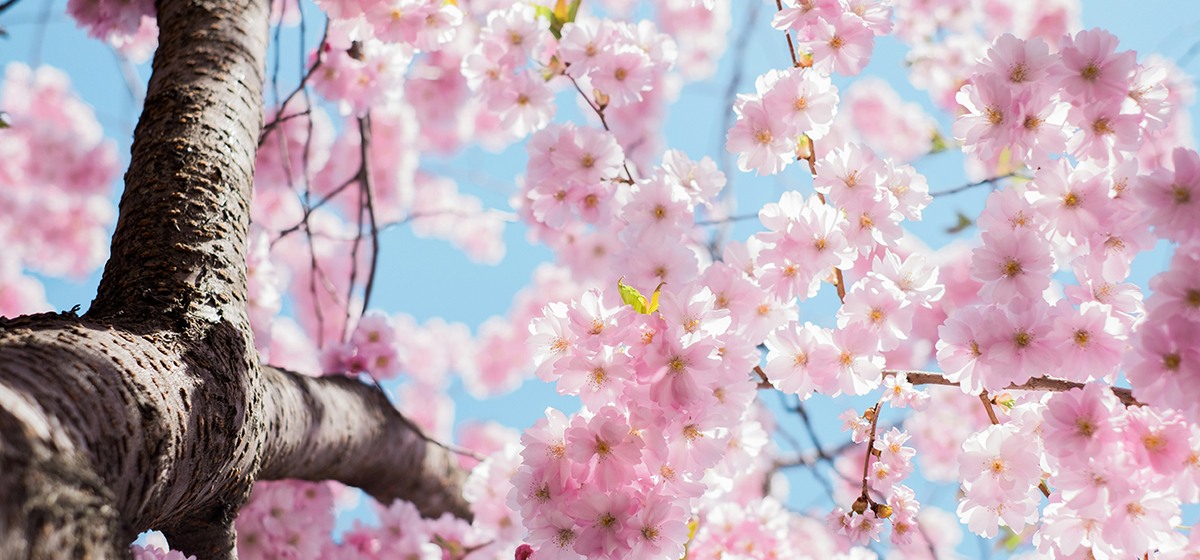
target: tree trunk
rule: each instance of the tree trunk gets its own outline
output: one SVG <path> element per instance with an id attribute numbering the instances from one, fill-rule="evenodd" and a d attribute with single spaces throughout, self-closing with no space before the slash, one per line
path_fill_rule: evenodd
<path id="1" fill-rule="evenodd" d="M 445 449 L 431 443 L 396 411 L 378 389 L 347 378 L 310 378 L 259 365 L 246 312 L 245 250 L 257 139 L 262 125 L 262 88 L 267 37 L 268 0 L 160 0 L 157 5 L 160 35 L 144 110 L 137 128 L 110 257 L 93 304 L 86 315 L 42 314 L 0 322 L 0 558 L 124 558 L 138 531 L 161 529 L 176 548 L 204 559 L 235 558 L 233 521 L 256 479 L 333 479 L 359 486 L 383 502 L 408 498 L 430 517 L 447 511 L 470 516 L 459 489 L 465 476 Z"/>

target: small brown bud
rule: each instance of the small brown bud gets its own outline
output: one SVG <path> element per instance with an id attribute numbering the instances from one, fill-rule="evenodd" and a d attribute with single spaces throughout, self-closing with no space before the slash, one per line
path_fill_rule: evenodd
<path id="1" fill-rule="evenodd" d="M 851 509 L 855 513 L 860 515 L 866 510 L 869 505 L 868 499 L 864 496 L 860 496 L 853 504 Z"/>
<path id="2" fill-rule="evenodd" d="M 347 54 L 352 58 L 356 60 L 363 61 L 365 60 L 365 54 L 363 50 L 363 43 L 360 41 L 353 41 L 349 49 L 347 49 Z"/>

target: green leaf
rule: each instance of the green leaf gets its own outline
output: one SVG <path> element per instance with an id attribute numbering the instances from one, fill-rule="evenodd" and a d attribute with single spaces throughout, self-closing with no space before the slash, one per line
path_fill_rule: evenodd
<path id="1" fill-rule="evenodd" d="M 974 224 L 973 220 L 960 211 L 957 214 L 957 221 L 956 225 L 946 229 L 946 232 L 950 234 L 955 234 L 963 231 Z"/>
<path id="2" fill-rule="evenodd" d="M 651 299 L 649 304 L 647 313 L 652 313 L 657 311 L 659 306 L 659 299 L 662 287 L 667 283 L 662 281 L 656 288 L 652 295 Z"/>
<path id="3" fill-rule="evenodd" d="M 1001 531 L 999 536 L 1001 544 L 1007 551 L 1012 552 L 1023 542 L 1023 540 L 1020 535 L 1016 533 L 1010 528 L 1006 526 L 1000 526 Z"/>
<path id="4" fill-rule="evenodd" d="M 568 13 L 565 22 L 574 22 L 576 17 L 577 12 L 581 2 L 581 0 L 574 0 L 570 5 L 568 9 Z"/>
<path id="5" fill-rule="evenodd" d="M 562 22 L 566 22 L 567 12 L 567 5 L 566 0 L 557 0 L 553 11 L 555 18 Z"/>
<path id="6" fill-rule="evenodd" d="M 623 302 L 633 307 L 635 311 L 641 314 L 647 314 L 650 312 L 645 297 L 641 295 L 637 289 L 623 284 L 623 276 L 618 281 L 618 288 Z M 655 296 L 657 299 L 657 292 Z"/>
<path id="7" fill-rule="evenodd" d="M 945 151 L 948 149 L 948 145 L 939 130 L 934 129 L 932 135 L 932 145 L 929 153 L 937 153 Z"/>
<path id="8" fill-rule="evenodd" d="M 11 127 L 11 123 L 10 116 L 6 112 L 0 111 L 0 129 L 5 129 Z"/>
<path id="9" fill-rule="evenodd" d="M 565 3 L 565 0 L 558 0 L 556 6 L 552 9 L 546 6 L 534 5 L 537 16 L 546 18 L 550 24 L 549 29 L 556 39 L 561 39 L 562 28 L 565 23 L 572 20 L 567 19 L 569 9 Z"/>
<path id="10" fill-rule="evenodd" d="M 545 17 L 549 21 L 553 22 L 554 16 L 553 10 L 547 6 L 534 5 L 536 17 Z"/>

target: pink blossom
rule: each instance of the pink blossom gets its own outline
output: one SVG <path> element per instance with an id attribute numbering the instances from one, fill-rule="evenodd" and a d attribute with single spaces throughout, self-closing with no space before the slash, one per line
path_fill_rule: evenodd
<path id="1" fill-rule="evenodd" d="M 1083 388 L 1055 394 L 1049 399 L 1042 425 L 1042 435 L 1047 453 L 1060 458 L 1066 465 L 1091 457 L 1105 456 L 1105 446 L 1110 446 L 1119 440 L 1117 411 L 1121 405 L 1112 393 L 1100 384 L 1090 383 Z"/>
<path id="2" fill-rule="evenodd" d="M 979 295 L 987 302 L 1005 302 L 1014 297 L 1030 299 L 1040 298 L 1041 292 L 1051 284 L 1049 276 L 1053 270 L 1053 260 L 1049 252 L 1049 245 L 1039 233 L 1023 230 L 1009 232 L 983 232 L 983 245 L 972 252 L 971 278 L 984 283 Z"/>
<path id="3" fill-rule="evenodd" d="M 1068 100 L 1078 105 L 1099 102 L 1104 103 L 1119 99 L 1128 93 L 1130 80 L 1136 63 L 1134 51 L 1115 52 L 1118 44 L 1118 39 L 1106 31 L 1095 28 L 1079 32 L 1073 37 L 1063 37 L 1059 46 L 1062 64 L 1058 72 L 1062 79 L 1061 86 Z"/>
<path id="4" fill-rule="evenodd" d="M 1035 175 L 1034 182 L 1039 193 L 1045 196 L 1034 205 L 1053 225 L 1058 234 L 1069 239 L 1076 246 L 1084 244 L 1107 222 L 1113 211 L 1103 175 L 1073 170 L 1064 157 L 1042 166 Z"/>
<path id="5" fill-rule="evenodd" d="M 1189 439 L 1191 435 L 1189 427 L 1180 414 L 1169 411 L 1160 414 L 1147 406 L 1130 407 L 1127 416 L 1127 424 L 1124 432 L 1127 447 L 1137 464 L 1150 466 L 1156 473 L 1169 477 L 1177 475 L 1183 468 L 1190 452 Z"/>
<path id="6" fill-rule="evenodd" d="M 625 106 L 642 100 L 642 92 L 651 89 L 653 81 L 652 61 L 644 51 L 635 47 L 623 47 L 606 56 L 599 58 L 591 74 L 593 85 L 602 93 L 608 96 L 613 107 Z"/>
<path id="7" fill-rule="evenodd" d="M 1055 344 L 1049 335 L 1051 330 L 1054 311 L 1043 299 L 1027 301 L 1017 301 L 995 313 L 990 318 L 993 322 L 984 327 L 991 330 L 994 337 L 985 350 L 985 357 L 991 366 L 988 371 L 992 374 L 983 380 L 983 387 L 992 392 L 1001 391 L 1010 384 L 1022 384 L 1035 375 L 1056 371 L 1061 362 L 1062 356 L 1056 352 Z"/>
<path id="8" fill-rule="evenodd" d="M 719 194 L 726 183 L 726 177 L 717 167 L 716 162 L 706 156 L 699 161 L 691 161 L 685 153 L 679 150 L 668 150 L 663 156 L 663 166 L 664 176 L 674 184 L 681 188 L 690 205 L 702 205 L 711 208 L 711 201 Z"/>
<path id="9" fill-rule="evenodd" d="M 1042 475 L 1037 454 L 1011 426 L 993 425 L 967 439 L 959 458 L 961 471 L 960 478 L 968 494 L 984 503 L 1002 503 L 1014 498 L 1020 499 L 1036 486 Z"/>
<path id="10" fill-rule="evenodd" d="M 589 493 L 581 495 L 579 499 L 570 503 L 567 507 L 569 514 L 577 520 L 580 529 L 574 543 L 574 550 L 588 558 L 622 558 L 628 549 L 627 542 L 630 536 L 631 528 L 625 528 L 633 505 L 629 495 L 621 491 L 611 493 Z"/>
<path id="11" fill-rule="evenodd" d="M 819 68 L 827 72 L 836 72 L 844 76 L 857 76 L 869 62 L 874 45 L 874 33 L 862 19 L 852 14 L 844 13 L 828 20 L 816 19 L 807 29 L 807 33 L 811 33 L 810 39 L 798 41 L 797 47 L 812 53 L 815 68 Z"/>
<path id="12" fill-rule="evenodd" d="M 1123 372 L 1133 388 L 1134 397 L 1143 402 L 1170 407 L 1187 412 L 1191 419 L 1197 419 L 1200 397 L 1200 384 L 1195 380 L 1200 379 L 1200 325 L 1180 315 L 1160 320 L 1149 320 L 1140 325 L 1131 342 L 1132 349 L 1125 356 Z"/>
<path id="13" fill-rule="evenodd" d="M 1155 235 L 1177 242 L 1193 237 L 1200 220 L 1197 216 L 1200 199 L 1200 157 L 1196 151 L 1177 147 L 1172 153 L 1174 166 L 1173 171 L 1166 167 L 1155 169 L 1151 175 L 1139 177 L 1140 181 L 1136 193 L 1149 212 L 1148 220 L 1154 227 Z"/>
<path id="14" fill-rule="evenodd" d="M 783 119 L 794 134 L 805 134 L 814 139 L 819 139 L 827 133 L 837 110 L 838 90 L 831 82 L 829 76 L 810 69 L 791 68 L 781 72 L 771 71 L 759 77 L 758 84 L 763 103 L 769 113 Z"/>
<path id="15" fill-rule="evenodd" d="M 974 82 L 963 87 L 956 97 L 957 101 L 969 112 L 960 116 L 952 128 L 954 137 L 963 143 L 964 151 L 970 153 L 977 152 L 980 158 L 989 160 L 1014 141 L 1013 136 L 1017 126 L 1023 124 L 1018 122 L 1019 110 L 1006 83 L 1000 78 L 992 74 L 977 76 Z"/>
<path id="16" fill-rule="evenodd" d="M 586 465 L 585 480 L 595 484 L 602 493 L 616 489 L 633 478 L 635 465 L 639 463 L 644 444 L 641 438 L 630 432 L 628 419 L 614 408 L 606 405 L 589 420 L 577 416 L 566 431 L 567 454 L 573 461 Z"/>
<path id="17" fill-rule="evenodd" d="M 881 381 L 881 371 L 884 364 L 882 356 L 878 352 L 879 337 L 862 325 L 855 323 L 833 331 L 832 341 L 837 353 L 835 374 L 831 380 L 828 373 L 822 374 L 813 373 L 818 377 L 828 380 L 818 387 L 823 393 L 835 396 L 843 392 L 856 395 L 865 394 L 879 385 Z"/>
<path id="18" fill-rule="evenodd" d="M 741 171 L 748 172 L 753 169 L 760 175 L 774 175 L 795 159 L 795 138 L 788 136 L 789 128 L 786 122 L 771 114 L 760 98 L 742 98 L 735 107 L 739 117 L 733 128 L 728 131 L 726 138 L 726 151 L 738 155 L 738 166 Z"/>
<path id="19" fill-rule="evenodd" d="M 853 285 L 846 295 L 843 305 L 838 312 L 838 324 L 841 329 L 851 323 L 863 325 L 879 339 L 881 350 L 885 351 L 893 349 L 900 344 L 900 340 L 907 339 L 911 327 L 913 315 L 913 307 L 899 289 L 877 277 L 868 276 Z"/>
<path id="20" fill-rule="evenodd" d="M 649 560 L 657 558 L 672 558 L 683 555 L 685 544 L 690 536 L 687 524 L 688 514 L 673 501 L 656 493 L 646 496 L 645 501 L 629 521 L 632 529 L 629 534 L 630 558 L 634 560 Z"/>
<path id="21" fill-rule="evenodd" d="M 1080 160 L 1088 158 L 1101 165 L 1105 164 L 1111 159 L 1117 157 L 1117 152 L 1131 152 L 1137 149 L 1141 134 L 1139 115 L 1122 114 L 1120 102 L 1095 102 L 1079 107 L 1073 107 L 1068 116 L 1068 121 L 1078 126 L 1079 130 L 1068 140 L 1067 147 L 1068 152 Z"/>
<path id="22" fill-rule="evenodd" d="M 980 61 L 981 70 L 988 71 L 1002 77 L 1013 86 L 1026 87 L 1045 81 L 1058 61 L 1058 56 L 1050 53 L 1049 45 L 1038 36 L 1027 41 L 1016 37 L 1008 32 L 996 38 L 987 52 L 987 56 Z"/>
<path id="23" fill-rule="evenodd" d="M 929 393 L 917 389 L 907 381 L 907 374 L 903 372 L 898 372 L 893 375 L 885 376 L 883 383 L 884 392 L 880 402 L 887 402 L 893 407 L 898 408 L 911 407 L 917 411 L 925 410 L 930 401 Z"/>
<path id="24" fill-rule="evenodd" d="M 654 345 L 644 358 L 646 365 L 649 369 L 650 398 L 661 406 L 685 407 L 698 401 L 707 394 L 705 387 L 707 378 L 720 363 L 715 356 L 716 350 L 715 343 L 709 340 L 703 340 L 684 347 L 678 337 L 667 335 L 662 342 Z"/>
<path id="25" fill-rule="evenodd" d="M 771 383 L 781 392 L 798 394 L 802 400 L 811 395 L 817 384 L 812 372 L 827 372 L 833 370 L 836 357 L 835 350 L 826 332 L 808 322 L 801 325 L 789 325 L 785 328 L 774 331 L 767 336 L 766 345 L 769 350 L 766 364 L 763 369 Z"/>
<path id="26" fill-rule="evenodd" d="M 542 78 L 534 74 L 532 70 L 526 69 L 511 79 L 504 82 L 504 86 L 500 93 L 490 96 L 488 106 L 489 110 L 494 111 L 499 115 L 502 125 L 517 137 L 523 137 L 544 127 L 552 120 L 556 111 L 553 92 Z"/>

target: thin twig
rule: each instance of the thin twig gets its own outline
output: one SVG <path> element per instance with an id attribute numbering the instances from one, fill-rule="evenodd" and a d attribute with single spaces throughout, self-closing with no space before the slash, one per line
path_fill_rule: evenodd
<path id="1" fill-rule="evenodd" d="M 370 116 L 369 113 L 359 121 L 360 134 L 362 138 L 362 165 L 366 170 L 363 175 L 362 189 L 365 194 L 366 206 L 369 222 L 372 245 L 372 252 L 369 271 L 365 288 L 362 308 L 365 313 L 371 297 L 376 274 L 379 251 L 379 233 L 373 199 L 373 184 L 370 171 L 369 152 L 368 148 L 371 137 Z"/>
<path id="2" fill-rule="evenodd" d="M 789 50 L 794 67 L 800 67 L 800 64 L 798 60 L 795 47 L 789 30 L 785 29 L 784 32 L 787 39 Z M 776 0 L 778 12 L 783 10 L 783 8 L 781 0 Z"/>
<path id="3" fill-rule="evenodd" d="M 715 226 L 733 222 L 744 221 L 759 218 L 758 214 L 744 214 L 746 215 L 732 216 L 718 219 L 702 220 L 694 222 L 694 225 L 702 227 Z"/>
<path id="4" fill-rule="evenodd" d="M 745 22 L 739 32 L 731 55 L 734 62 L 733 70 L 726 86 L 723 101 L 724 112 L 722 116 L 722 124 L 718 139 L 721 156 L 722 170 L 726 176 L 726 187 L 718 194 L 720 203 L 727 214 L 731 215 L 736 212 L 737 203 L 734 168 L 729 150 L 724 149 L 724 139 L 727 132 L 733 125 L 735 100 L 747 66 L 745 60 L 749 42 L 761 7 L 761 2 L 750 2 Z M 724 243 L 724 238 L 731 233 L 729 228 L 720 228 L 714 234 L 709 244 L 709 250 L 714 261 L 719 259 Z"/>
<path id="5" fill-rule="evenodd" d="M 1011 384 L 1004 390 L 1020 390 L 1058 392 L 1068 391 L 1075 388 L 1083 388 L 1085 384 L 1076 382 L 1045 377 L 1033 377 L 1021 384 Z M 884 370 L 883 375 L 895 375 L 903 372 L 912 385 L 935 385 L 960 386 L 957 382 L 951 381 L 939 373 L 919 371 Z M 1140 406 L 1144 405 L 1133 398 L 1131 389 L 1116 387 L 1110 387 L 1116 397 L 1126 406 Z"/>
<path id="6" fill-rule="evenodd" d="M 1020 176 L 1016 172 L 1011 172 L 1006 174 L 988 178 L 949 189 L 929 193 L 931 197 L 951 195 L 984 185 L 991 184 L 1004 179 Z"/>
<path id="7" fill-rule="evenodd" d="M 567 75 L 568 79 L 571 81 L 575 88 L 598 116 L 604 129 L 611 132 L 604 113 L 604 107 L 601 107 L 598 103 L 594 103 L 581 88 L 575 79 Z M 626 178 L 629 184 L 635 184 L 626 159 L 623 159 L 623 167 L 626 174 Z"/>
<path id="8" fill-rule="evenodd" d="M 34 35 L 30 67 L 35 68 L 41 66 L 41 57 L 46 29 L 50 18 L 52 9 L 54 4 L 54 0 L 44 0 L 42 10 L 38 16 L 37 25 Z"/>
<path id="9" fill-rule="evenodd" d="M 18 0 L 8 0 L 0 5 L 0 13 L 2 13 L 10 8 L 15 5 Z"/>
<path id="10" fill-rule="evenodd" d="M 141 90 L 140 79 L 138 75 L 137 70 L 127 57 L 120 53 L 116 48 L 111 49 L 131 98 L 135 104 L 141 106 L 144 94 Z"/>
<path id="11" fill-rule="evenodd" d="M 274 118 L 271 122 L 265 125 L 261 131 L 258 143 L 260 147 L 264 141 L 267 135 L 277 126 L 281 123 L 280 118 L 288 104 L 294 97 L 302 91 L 306 91 L 307 82 L 324 61 L 324 47 L 328 38 L 329 22 L 327 19 L 325 29 L 325 34 L 317 48 L 317 56 L 311 67 L 304 73 L 298 86 L 279 105 Z"/>
<path id="12" fill-rule="evenodd" d="M 833 459 L 825 451 L 816 433 L 813 425 L 802 403 L 797 403 L 795 410 L 801 418 L 809 436 L 816 449 L 818 458 L 822 459 L 832 464 Z"/>
<path id="13" fill-rule="evenodd" d="M 876 431 L 882 402 L 876 404 L 873 408 L 867 411 L 872 414 L 869 437 L 867 444 L 866 453 L 864 460 L 862 484 L 862 498 L 866 500 L 868 504 L 874 503 L 869 494 L 869 490 L 868 483 L 870 467 L 873 455 L 873 447 L 876 437 Z"/>
<path id="14" fill-rule="evenodd" d="M 1176 64 L 1180 69 L 1184 69 L 1199 52 L 1200 54 L 1200 40 L 1198 40 L 1179 58 Z"/>
<path id="15" fill-rule="evenodd" d="M 999 425 L 1000 423 L 993 406 L 992 401 L 986 390 L 985 390 L 980 393 L 979 398 L 983 404 L 986 412 L 992 425 Z"/>

